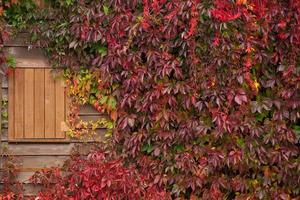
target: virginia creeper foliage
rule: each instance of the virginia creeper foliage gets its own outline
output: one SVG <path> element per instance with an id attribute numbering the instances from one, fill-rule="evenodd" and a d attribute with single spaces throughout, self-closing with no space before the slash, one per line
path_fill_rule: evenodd
<path id="1" fill-rule="evenodd" d="M 114 149 L 118 151 L 129 161 L 136 162 L 141 173 L 148 173 L 156 185 L 165 187 L 176 197 L 211 199 L 288 199 L 300 197 L 300 151 L 299 147 L 300 123 L 300 61 L 298 57 L 300 50 L 300 4 L 298 0 L 128 0 L 90 1 L 69 1 L 64 5 L 54 1 L 52 5 L 59 10 L 47 27 L 41 27 L 45 40 L 40 43 L 47 47 L 54 61 L 60 66 L 73 69 L 88 68 L 101 74 L 100 79 L 117 100 L 117 120 L 113 135 Z"/>
<path id="2" fill-rule="evenodd" d="M 136 169 L 132 167 L 125 167 L 121 158 L 113 158 L 106 153 L 98 150 L 90 153 L 88 156 L 73 155 L 65 167 L 66 175 L 63 175 L 60 169 L 56 168 L 43 170 L 35 173 L 31 180 L 34 183 L 42 184 L 44 188 L 36 197 L 43 200 L 88 200 L 103 199 L 107 200 L 130 199 L 141 199 L 166 200 L 171 198 L 164 190 L 158 190 L 156 186 L 152 184 L 149 184 L 149 178 L 138 173 Z"/>

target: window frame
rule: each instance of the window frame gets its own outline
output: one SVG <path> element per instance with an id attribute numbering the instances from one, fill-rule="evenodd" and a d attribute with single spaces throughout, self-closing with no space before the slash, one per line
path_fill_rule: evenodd
<path id="1" fill-rule="evenodd" d="M 64 120 L 60 126 L 62 131 L 65 133 L 64 138 L 46 138 L 44 130 L 44 138 L 25 138 L 25 119 L 26 115 L 25 111 L 21 111 L 25 113 L 24 114 L 23 121 L 24 119 L 23 125 L 23 129 L 24 129 L 22 138 L 18 137 L 16 137 L 15 126 L 15 86 L 16 82 L 15 81 L 16 77 L 15 76 L 15 72 L 18 70 L 24 70 L 24 74 L 25 74 L 25 70 L 29 69 L 48 70 L 48 71 L 52 68 L 46 67 L 35 67 L 31 68 L 27 67 L 17 67 L 13 72 L 8 78 L 8 142 L 27 142 L 34 143 L 32 142 L 41 143 L 69 143 L 71 139 L 67 136 L 66 131 L 67 126 L 66 124 L 68 113 L 69 98 L 67 98 L 66 92 L 66 88 L 64 85 L 64 93 L 65 99 L 64 106 Z M 55 135 L 56 131 L 56 128 L 55 126 L 54 133 Z M 25 86 L 25 78 L 23 82 Z M 44 97 L 44 105 L 46 101 Z M 44 80 L 45 85 L 46 84 L 46 80 Z M 23 107 L 25 106 L 23 100 Z M 56 117 L 55 115 L 55 120 L 57 120 Z M 63 122 L 64 124 L 64 130 L 63 127 Z M 25 99 L 25 95 L 24 93 L 24 97 Z M 45 70 L 44 75 L 46 72 Z M 46 115 L 45 112 L 44 115 Z M 45 104 L 44 107 L 46 106 Z M 46 126 L 45 124 L 44 127 Z"/>

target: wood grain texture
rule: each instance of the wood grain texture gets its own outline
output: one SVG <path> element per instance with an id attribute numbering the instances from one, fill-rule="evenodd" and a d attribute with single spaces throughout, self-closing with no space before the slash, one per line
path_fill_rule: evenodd
<path id="1" fill-rule="evenodd" d="M 45 138 L 55 138 L 55 105 L 56 107 L 55 98 L 55 83 L 51 74 L 51 70 L 49 69 L 45 69 Z"/>
<path id="2" fill-rule="evenodd" d="M 33 155 L 35 156 L 18 156 L 18 160 L 19 158 L 22 162 L 22 169 L 26 169 L 39 168 L 46 168 L 57 167 L 62 166 L 64 162 L 68 157 L 69 156 L 56 156 L 58 155 L 52 156 L 39 156 Z"/>
<path id="3" fill-rule="evenodd" d="M 22 32 L 24 33 L 20 33 L 16 36 L 18 37 L 13 37 L 13 39 L 5 41 L 4 42 L 4 46 L 7 47 L 27 47 L 27 49 L 30 44 L 30 33 L 28 33 Z"/>
<path id="4" fill-rule="evenodd" d="M 24 130 L 24 137 L 27 138 L 34 138 L 34 134 L 35 120 L 34 122 L 35 116 L 35 98 L 34 100 L 35 93 L 34 89 L 35 85 L 34 80 L 34 69 L 27 69 L 24 71 L 25 75 L 25 84 L 24 82 L 25 91 L 24 108 L 25 116 L 24 121 L 25 119 Z"/>
<path id="5" fill-rule="evenodd" d="M 15 181 L 18 182 L 18 181 L 22 183 L 30 183 L 29 178 L 33 175 L 33 171 L 29 171 L 31 172 L 22 172 L 18 173 L 18 176 L 17 176 Z M 2 172 L 0 172 L 0 177 L 2 174 Z"/>
<path id="6" fill-rule="evenodd" d="M 18 156 L 18 165 L 21 165 L 17 168 L 24 170 L 29 171 L 32 169 L 38 169 L 56 167 L 61 167 L 66 159 L 70 157 L 68 156 L 55 156 L 57 155 L 49 156 L 39 156 L 33 155 L 35 156 Z M 0 158 L 0 162 L 3 162 L 5 158 Z"/>
<path id="7" fill-rule="evenodd" d="M 12 155 L 21 156 L 42 156 L 40 155 L 47 156 L 53 156 L 57 155 L 64 156 L 70 155 L 71 151 L 74 146 L 75 145 L 71 143 L 69 144 L 56 144 L 34 143 L 30 144 L 26 143 L 20 144 L 13 144 L 13 143 L 8 145 L 8 150 Z"/>
<path id="8" fill-rule="evenodd" d="M 2 114 L 0 114 L 0 155 L 2 155 Z M 1 102 L 0 100 L 0 107 L 2 111 L 2 93 L 0 93 L 0 98 Z M 0 85 L 2 85 L 2 80 L 0 77 Z M 0 162 L 0 166 L 1 168 L 1 164 Z"/>
<path id="9" fill-rule="evenodd" d="M 24 114 L 24 130 L 25 134 L 15 138 L 14 132 L 15 133 L 14 129 L 16 124 L 14 121 L 15 111 L 15 105 L 14 101 L 15 97 L 15 74 L 9 77 L 8 83 L 9 87 L 2 88 L 4 98 L 7 97 L 9 101 L 8 111 L 9 115 L 8 124 L 4 121 L 3 126 L 3 132 L 1 141 L 14 143 L 18 142 L 27 143 L 59 143 L 63 144 L 70 142 L 80 143 L 81 142 L 90 142 L 102 140 L 106 130 L 101 127 L 97 131 L 96 140 L 90 139 L 81 141 L 67 138 L 65 133 L 62 129 L 62 123 L 66 122 L 66 117 L 68 113 L 68 99 L 65 94 L 65 87 L 61 80 L 56 80 L 55 82 L 50 74 L 50 69 L 23 69 L 17 68 L 16 71 L 24 71 L 23 79 L 22 74 L 18 73 L 17 76 L 22 77 L 18 81 L 20 84 L 23 80 L 23 86 L 24 100 L 18 98 L 18 102 L 23 102 L 23 111 L 18 110 Z M 89 105 L 85 105 L 80 108 L 79 116 L 83 121 L 95 121 L 105 116 L 102 115 Z M 36 134 L 36 131 L 30 131 L 34 128 L 34 129 L 46 130 L 39 136 L 34 136 L 33 133 Z M 44 94 L 44 98 L 41 99 L 39 104 L 44 106 L 37 106 L 36 101 L 37 97 L 43 97 Z M 38 118 L 36 115 L 36 109 L 42 110 L 41 114 Z M 44 70 L 45 75 L 44 80 L 42 75 Z M 35 88 L 38 86 L 42 87 L 43 93 L 40 88 Z M 35 128 L 36 124 L 41 127 Z M 33 119 L 34 125 L 32 125 L 32 117 Z M 44 123 L 44 127 L 40 125 Z M 37 77 L 41 80 L 36 80 Z M 20 91 L 22 88 L 18 87 Z"/>
<path id="10" fill-rule="evenodd" d="M 76 139 L 68 138 L 66 136 L 66 139 L 46 139 L 48 138 L 40 139 L 27 139 L 29 138 L 16 139 L 10 138 L 12 139 L 8 139 L 8 129 L 4 127 L 2 130 L 2 142 L 10 142 L 10 144 L 20 144 L 18 143 L 26 144 L 30 144 L 28 143 L 35 144 L 50 144 L 50 145 L 54 143 L 59 144 L 78 143 L 86 143 L 102 141 L 105 139 L 106 128 L 102 128 L 96 129 L 96 133 L 95 138 L 92 138 L 80 140 Z"/>
<path id="11" fill-rule="evenodd" d="M 10 139 L 14 139 L 14 81 L 15 73 L 13 73 L 9 78 L 9 82 L 8 95 L 9 93 L 8 100 L 8 128 L 9 126 L 8 134 L 8 138 Z M 4 98 L 3 95 L 3 89 L 2 92 L 2 98 Z M 5 91 L 7 91 L 6 89 Z"/>
<path id="12" fill-rule="evenodd" d="M 55 83 L 55 92 L 56 104 L 55 108 L 56 124 L 56 138 L 65 138 L 65 133 L 63 130 L 63 124 L 64 124 L 66 119 L 65 116 L 66 116 L 65 113 L 65 87 L 62 81 L 57 80 Z"/>
<path id="13" fill-rule="evenodd" d="M 101 116 L 102 114 L 95 109 L 92 105 L 86 104 L 88 105 L 85 105 L 81 106 L 79 111 L 79 115 L 92 116 Z"/>
<path id="14" fill-rule="evenodd" d="M 34 94 L 35 108 L 35 125 L 34 138 L 45 138 L 45 74 L 43 69 L 35 69 L 35 74 L 34 78 L 35 84 L 34 90 L 35 96 Z"/>
<path id="15" fill-rule="evenodd" d="M 30 50 L 29 51 L 28 47 L 7 47 L 9 48 L 4 48 L 4 50 L 6 53 L 11 55 L 15 57 L 16 61 L 16 68 L 50 68 L 50 65 L 46 56 L 44 56 L 43 50 L 38 48 L 34 48 Z"/>
<path id="16" fill-rule="evenodd" d="M 18 139 L 19 138 L 24 138 L 24 70 L 22 69 L 15 69 L 15 83 L 14 81 L 15 87 L 15 94 L 14 108 L 15 106 L 14 115 L 14 127 L 15 125 L 14 132 L 14 138 Z"/>

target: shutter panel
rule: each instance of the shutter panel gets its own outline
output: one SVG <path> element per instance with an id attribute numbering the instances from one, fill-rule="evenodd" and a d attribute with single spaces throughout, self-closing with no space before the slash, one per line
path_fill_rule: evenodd
<path id="1" fill-rule="evenodd" d="M 45 136 L 45 83 L 44 74 L 45 70 L 43 69 L 34 69 L 34 106 L 35 110 L 34 115 L 34 138 L 44 138 Z M 25 97 L 25 101 L 28 101 L 27 97 L 26 99 Z M 25 71 L 27 70 L 29 69 L 25 69 Z"/>
<path id="2" fill-rule="evenodd" d="M 65 87 L 62 80 L 54 80 L 51 75 L 50 69 L 46 68 L 17 68 L 9 78 L 9 136 L 9 141 L 37 141 L 41 142 L 43 141 L 48 142 L 51 140 L 55 141 L 67 139 L 65 133 L 62 128 L 66 120 L 66 101 Z"/>
<path id="3" fill-rule="evenodd" d="M 55 83 L 50 73 L 50 69 L 45 69 L 45 83 L 48 83 L 46 84 L 45 85 L 45 138 L 55 138 L 55 123 L 56 125 L 55 117 L 55 113 L 53 110 L 55 107 L 55 91 Z"/>
<path id="4" fill-rule="evenodd" d="M 34 100 L 34 84 L 35 86 L 34 79 L 34 69 L 26 69 L 28 70 L 23 70 L 25 75 L 24 88 L 25 99 L 24 104 L 24 113 L 26 113 L 24 128 L 25 130 L 24 137 L 27 138 L 34 138 L 34 131 L 35 117 L 34 113 L 35 109 Z"/>
<path id="5" fill-rule="evenodd" d="M 14 108 L 15 134 L 15 138 L 18 139 L 23 138 L 24 136 L 24 77 L 24 70 L 16 70 L 15 73 L 15 86 L 14 84 L 15 90 L 15 103 Z"/>

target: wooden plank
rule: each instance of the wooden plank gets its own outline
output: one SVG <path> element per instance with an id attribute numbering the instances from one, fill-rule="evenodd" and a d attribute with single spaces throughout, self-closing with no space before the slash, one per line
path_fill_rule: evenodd
<path id="1" fill-rule="evenodd" d="M 97 121 L 101 119 L 102 118 L 106 118 L 106 116 L 104 115 L 99 115 L 101 116 L 95 115 L 79 115 L 80 119 L 84 121 Z"/>
<path id="2" fill-rule="evenodd" d="M 45 168 L 58 167 L 62 167 L 65 161 L 66 160 L 70 157 L 68 156 L 27 156 L 22 158 L 23 162 L 23 164 L 22 168 Z"/>
<path id="3" fill-rule="evenodd" d="M 25 84 L 24 82 L 25 88 L 25 95 L 24 108 L 26 117 L 25 118 L 25 131 L 24 138 L 34 138 L 34 129 L 35 123 L 34 118 L 35 116 L 34 95 L 35 97 L 34 92 L 34 69 L 26 69 L 25 72 Z"/>
<path id="4" fill-rule="evenodd" d="M 18 58 L 16 63 L 16 67 L 21 68 L 49 68 L 50 66 L 50 65 L 47 60 L 48 59 L 38 60 L 34 60 L 26 58 Z"/>
<path id="5" fill-rule="evenodd" d="M 58 167 L 63 165 L 64 161 L 70 156 L 18 156 L 18 160 L 19 158 L 22 162 L 22 169 L 28 169 L 45 168 Z"/>
<path id="6" fill-rule="evenodd" d="M 87 115 L 85 116 L 90 115 L 98 116 L 102 114 L 100 113 L 91 105 L 87 104 L 87 105 L 80 106 L 79 116 L 80 115 Z"/>
<path id="7" fill-rule="evenodd" d="M 36 62 L 44 62 L 48 63 L 48 59 L 44 54 L 44 53 L 43 49 L 39 48 L 34 48 L 30 49 L 29 50 L 27 46 L 25 47 L 12 47 L 4 48 L 4 52 L 7 54 L 9 54 L 15 57 L 15 58 L 18 63 L 18 59 L 24 59 L 29 61 L 30 60 Z M 32 65 L 36 65 L 35 63 L 31 63 L 31 65 L 29 64 L 29 68 L 35 68 Z"/>
<path id="8" fill-rule="evenodd" d="M 8 102 L 8 123 L 9 129 L 8 138 L 10 139 L 14 139 L 14 88 L 14 81 L 15 73 L 13 73 L 9 78 L 9 88 L 8 95 L 9 93 Z M 3 97 L 3 92 L 2 94 L 2 99 Z"/>
<path id="9" fill-rule="evenodd" d="M 4 44 L 5 47 L 29 47 L 27 46 L 31 44 L 29 42 L 30 34 L 28 33 L 19 33 L 18 35 L 11 40 L 5 41 Z"/>
<path id="10" fill-rule="evenodd" d="M 74 147 L 74 144 L 42 144 L 36 143 L 28 144 L 24 143 L 22 144 L 9 144 L 8 147 L 8 151 L 13 155 L 20 156 L 18 155 L 35 156 L 42 156 L 40 155 L 49 156 L 55 156 L 53 155 L 61 156 L 65 156 L 70 155 L 71 151 Z"/>
<path id="11" fill-rule="evenodd" d="M 55 138 L 55 83 L 51 74 L 51 70 L 49 69 L 45 69 L 45 138 Z"/>
<path id="12" fill-rule="evenodd" d="M 19 172 L 17 177 L 15 181 L 17 182 L 18 181 L 22 183 L 30 183 L 29 179 L 33 174 L 35 172 L 31 171 L 29 172 Z M 0 174 L 1 176 L 1 172 Z"/>
<path id="13" fill-rule="evenodd" d="M 28 47 L 6 47 L 8 48 L 4 48 L 5 53 L 14 56 L 16 60 L 16 67 L 19 68 L 48 68 L 50 67 L 50 63 L 48 61 L 47 57 L 43 55 L 43 50 L 38 48 L 34 48 L 30 50 L 29 51 Z"/>
<path id="14" fill-rule="evenodd" d="M 29 170 L 22 170 L 19 172 L 17 177 L 15 181 L 18 182 L 25 184 L 30 184 L 30 180 L 29 182 L 30 177 L 37 171 L 42 169 L 31 169 Z M 0 171 L 0 175 L 1 177 L 1 173 Z"/>
<path id="15" fill-rule="evenodd" d="M 14 105 L 15 109 L 13 113 L 14 113 L 14 123 L 15 127 L 14 134 L 14 138 L 17 139 L 24 138 L 24 69 L 16 69 L 15 72 L 15 98 Z"/>
<path id="16" fill-rule="evenodd" d="M 20 139 L 10 139 L 9 141 L 11 146 L 12 145 L 17 144 L 17 145 L 26 144 L 38 144 L 36 143 L 43 144 L 54 144 L 52 143 L 59 144 L 80 143 L 87 143 L 103 141 L 105 140 L 105 136 L 106 130 L 105 128 L 100 128 L 96 130 L 96 135 L 92 138 L 83 139 L 81 140 L 69 138 L 65 139 L 26 139 L 28 138 Z M 8 132 L 7 128 L 3 128 L 2 133 L 2 142 L 8 142 Z"/>
<path id="17" fill-rule="evenodd" d="M 24 195 L 24 199 L 28 199 L 26 198 L 28 197 L 32 197 L 33 198 L 28 198 L 29 199 L 36 199 L 35 196 L 38 192 L 42 190 L 44 188 L 40 185 L 37 185 L 29 183 L 25 183 L 27 184 L 23 184 L 22 187 L 23 190 L 22 193 Z"/>
<path id="18" fill-rule="evenodd" d="M 70 141 L 63 138 L 45 139 L 47 138 L 38 138 L 30 139 L 24 138 L 22 139 L 17 139 L 9 140 L 9 143 L 70 143 Z"/>
<path id="19" fill-rule="evenodd" d="M 34 86 L 35 90 L 34 92 L 35 94 L 34 99 L 35 97 L 35 126 L 34 137 L 37 138 L 45 138 L 45 86 L 45 74 L 43 69 L 35 69 L 35 75 L 34 79 L 35 83 L 34 82 L 35 88 Z"/>
<path id="20" fill-rule="evenodd" d="M 108 117 L 104 115 L 79 115 L 80 119 L 84 121 L 96 121 L 102 118 Z M 6 125 L 4 121 L 3 127 L 7 128 L 8 127 L 7 124 Z"/>
<path id="21" fill-rule="evenodd" d="M 56 104 L 55 108 L 56 124 L 56 138 L 65 138 L 65 131 L 64 133 L 63 128 L 65 121 L 65 87 L 63 83 L 63 81 L 58 80 L 56 81 L 55 82 L 55 100 Z"/>
<path id="22" fill-rule="evenodd" d="M 2 114 L 0 114 L 0 155 L 2 155 Z M 0 106 L 2 112 L 2 93 L 0 93 Z M 0 78 L 0 85 L 2 85 L 2 75 Z M 1 163 L 0 165 L 1 167 Z"/>

